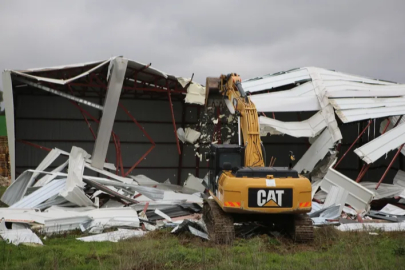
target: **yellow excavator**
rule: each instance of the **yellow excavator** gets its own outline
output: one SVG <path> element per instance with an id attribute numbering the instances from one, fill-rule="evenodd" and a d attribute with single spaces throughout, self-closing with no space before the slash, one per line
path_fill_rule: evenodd
<path id="1" fill-rule="evenodd" d="M 204 201 L 203 218 L 206 224 L 210 239 L 217 243 L 228 244 L 232 243 L 235 237 L 235 230 L 234 223 L 249 222 L 257 222 L 287 232 L 296 242 L 304 242 L 313 240 L 313 223 L 306 213 L 311 211 L 311 193 L 312 189 L 310 181 L 293 170 L 291 164 L 288 168 L 280 167 L 265 167 L 265 161 L 264 148 L 260 138 L 260 133 L 258 115 L 255 105 L 243 89 L 240 76 L 234 73 L 223 75 L 218 78 L 207 78 L 206 87 L 206 100 L 210 92 L 218 91 L 224 98 L 225 103 L 232 114 L 238 116 L 238 133 L 239 145 L 229 144 L 224 145 L 218 144 L 211 144 L 209 154 L 209 189 L 210 197 Z M 294 159 L 291 153 L 289 158 Z"/>

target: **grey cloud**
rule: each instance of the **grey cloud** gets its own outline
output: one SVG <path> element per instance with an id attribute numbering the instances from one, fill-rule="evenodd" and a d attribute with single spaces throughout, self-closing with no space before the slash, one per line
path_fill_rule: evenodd
<path id="1" fill-rule="evenodd" d="M 375 78 L 386 79 L 405 83 L 404 67 L 405 21 L 403 14 L 405 2 L 400 1 L 203 1 L 5 1 L 0 0 L 0 32 L 1 36 L 0 69 L 20 69 L 49 66 L 104 59 L 111 56 L 120 55 L 146 63 L 152 62 L 155 68 L 180 76 L 190 76 L 194 72 L 197 80 L 203 83 L 206 76 L 213 76 L 229 72 L 236 72 L 247 78 L 302 66 L 318 66 Z"/>

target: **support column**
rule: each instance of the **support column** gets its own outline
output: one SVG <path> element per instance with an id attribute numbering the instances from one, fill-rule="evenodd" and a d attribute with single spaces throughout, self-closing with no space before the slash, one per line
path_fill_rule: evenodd
<path id="1" fill-rule="evenodd" d="M 127 67 L 128 60 L 121 57 L 118 57 L 111 61 L 113 61 L 105 99 L 103 112 L 100 123 L 98 128 L 97 137 L 93 151 L 92 160 L 92 166 L 101 169 L 103 168 L 111 136 L 111 133 L 113 126 L 120 97 Z"/>
<path id="2" fill-rule="evenodd" d="M 4 100 L 6 121 L 7 131 L 8 142 L 9 154 L 10 163 L 11 177 L 11 184 L 15 179 L 15 144 L 14 113 L 14 109 L 13 92 L 11 76 L 10 71 L 4 71 L 2 75 L 3 85 L 3 96 Z"/>

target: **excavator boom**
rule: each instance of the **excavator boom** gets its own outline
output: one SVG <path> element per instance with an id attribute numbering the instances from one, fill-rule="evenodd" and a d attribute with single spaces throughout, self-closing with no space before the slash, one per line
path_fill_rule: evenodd
<path id="1" fill-rule="evenodd" d="M 245 160 L 244 165 L 247 167 L 261 167 L 265 166 L 260 135 L 259 123 L 257 111 L 255 106 L 243 89 L 240 77 L 236 74 L 233 73 L 228 75 L 222 75 L 220 78 L 220 84 L 219 91 L 226 99 L 226 103 L 231 112 L 235 113 L 240 119 L 240 126 L 242 133 L 243 143 L 245 147 Z"/>

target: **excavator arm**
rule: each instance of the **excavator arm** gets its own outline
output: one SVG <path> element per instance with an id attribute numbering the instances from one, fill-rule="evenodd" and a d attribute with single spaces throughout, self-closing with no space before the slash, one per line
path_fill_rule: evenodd
<path id="1" fill-rule="evenodd" d="M 236 114 L 240 119 L 240 128 L 242 132 L 243 143 L 245 147 L 245 167 L 264 167 L 264 160 L 260 135 L 258 115 L 255 105 L 250 99 L 242 88 L 241 79 L 238 74 L 232 73 L 227 75 L 221 75 L 219 83 L 219 91 L 225 98 L 225 102 L 230 112 Z"/>

